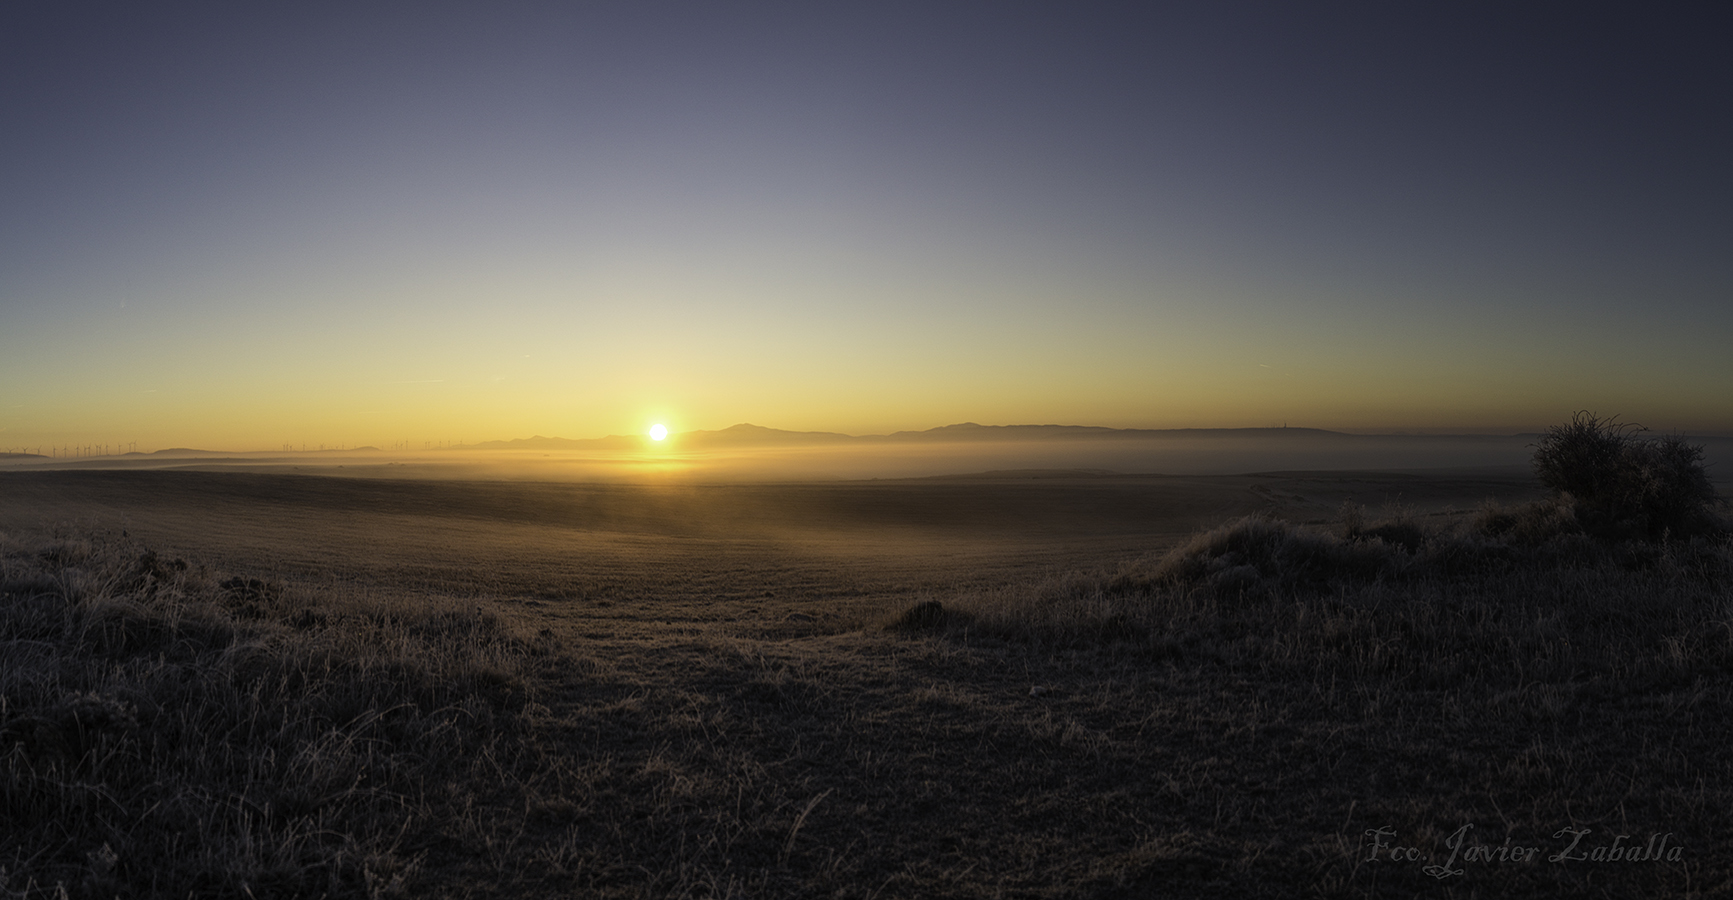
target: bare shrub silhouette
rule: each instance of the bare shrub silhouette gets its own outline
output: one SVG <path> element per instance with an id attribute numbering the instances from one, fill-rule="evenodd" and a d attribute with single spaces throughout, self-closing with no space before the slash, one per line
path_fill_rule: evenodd
<path id="1" fill-rule="evenodd" d="M 1599 537 L 1658 539 L 1712 532 L 1721 529 L 1714 510 L 1722 501 L 1709 478 L 1703 459 L 1703 448 L 1676 436 L 1643 439 L 1644 427 L 1579 410 L 1568 424 L 1551 427 L 1537 445 L 1533 459 L 1534 470 L 1544 485 L 1561 496 L 1569 495 L 1584 530 Z"/>

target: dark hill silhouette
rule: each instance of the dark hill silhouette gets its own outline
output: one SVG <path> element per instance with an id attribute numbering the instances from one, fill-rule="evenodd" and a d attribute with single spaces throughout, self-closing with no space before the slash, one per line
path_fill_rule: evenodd
<path id="1" fill-rule="evenodd" d="M 684 445 L 713 446 L 774 445 L 848 442 L 860 439 L 854 436 L 829 432 L 795 432 L 743 423 L 717 431 L 694 431 L 672 436 Z"/>
<path id="2" fill-rule="evenodd" d="M 1155 438 L 1214 438 L 1231 437 L 1258 438 L 1351 437 L 1345 433 L 1309 428 L 1163 429 L 1124 429 L 1099 426 L 1033 425 L 986 426 L 974 423 L 962 423 L 920 431 L 904 431 L 887 435 L 884 439 L 904 441 L 937 440 L 1017 440 Z"/>

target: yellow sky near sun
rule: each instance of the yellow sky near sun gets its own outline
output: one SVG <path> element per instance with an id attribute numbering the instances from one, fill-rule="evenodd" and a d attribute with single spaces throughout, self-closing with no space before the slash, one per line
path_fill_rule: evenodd
<path id="1" fill-rule="evenodd" d="M 320 444 L 422 447 L 430 443 L 640 434 L 656 421 L 676 432 L 751 423 L 769 427 L 864 434 L 923 429 L 961 422 L 1163 428 L 1293 425 L 1363 431 L 1402 429 L 1535 430 L 1586 406 L 1663 428 L 1718 429 L 1733 423 L 1733 400 L 1696 371 L 1715 351 L 1708 330 L 1666 346 L 1620 345 L 1622 369 L 1601 366 L 1621 322 L 1582 319 L 1539 345 L 1531 337 L 1544 323 L 1514 316 L 1496 333 L 1440 308 L 1410 305 L 1397 320 L 1373 314 L 1371 302 L 1299 300 L 1287 308 L 1240 285 L 1250 298 L 1210 285 L 1092 280 L 1087 272 L 983 272 L 972 285 L 959 273 L 920 273 L 856 285 L 840 275 L 747 272 L 737 262 L 725 269 L 632 277 L 624 268 L 575 286 L 547 274 L 454 268 L 447 278 L 393 282 L 388 273 L 335 275 L 278 283 L 258 277 L 210 286 L 193 298 L 139 292 L 93 317 L 0 335 L 9 373 L 0 410 L 0 446 L 135 442 L 142 449 L 183 446 L 244 450 Z"/>
<path id="2" fill-rule="evenodd" d="M 713 359 L 632 363 L 619 372 L 560 366 L 497 380 L 460 367 L 446 378 L 385 380 L 377 369 L 322 371 L 302 377 L 160 378 L 148 389 L 139 382 L 66 380 L 44 391 L 47 401 L 12 409 L 1 444 L 74 441 L 137 442 L 141 449 L 182 446 L 245 450 L 312 444 L 422 447 L 429 442 L 476 442 L 542 435 L 578 438 L 644 433 L 656 422 L 676 433 L 748 422 L 776 428 L 861 434 L 922 429 L 969 420 L 987 424 L 1084 424 L 1120 427 L 1242 427 L 1286 424 L 1354 430 L 1457 427 L 1525 431 L 1564 417 L 1579 385 L 1542 380 L 1495 368 L 1465 374 L 1420 360 L 1401 366 L 1390 360 L 1387 376 L 1369 380 L 1366 366 L 1291 366 L 1207 360 L 1178 353 L 1106 353 L 1023 367 L 960 351 L 947 357 L 857 374 L 804 361 L 774 365 Z M 1672 397 L 1669 406 L 1642 385 L 1625 384 L 1602 392 L 1631 404 L 1620 409 L 1628 418 L 1691 417 L 1715 398 Z"/>

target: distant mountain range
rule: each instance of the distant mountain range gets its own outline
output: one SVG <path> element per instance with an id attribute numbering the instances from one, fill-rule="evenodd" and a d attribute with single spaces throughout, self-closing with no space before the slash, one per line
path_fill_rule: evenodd
<path id="1" fill-rule="evenodd" d="M 168 448 L 147 453 L 133 451 L 119 456 L 124 457 L 166 456 L 171 457 L 206 457 L 217 456 L 226 457 L 238 455 L 236 451 L 214 451 L 192 448 Z M 324 449 L 312 451 L 293 451 L 297 453 L 332 455 L 362 452 L 379 452 L 379 447 L 363 446 L 343 449 Z M 243 451 L 247 453 L 256 453 L 260 451 Z"/>
<path id="2" fill-rule="evenodd" d="M 1086 442 L 1126 443 L 1156 441 L 1165 446 L 1190 446 L 1203 454 L 1212 441 L 1267 444 L 1272 441 L 1295 450 L 1328 446 L 1366 446 L 1389 441 L 1441 441 L 1459 444 L 1475 444 L 1537 438 L 1538 434 L 1442 434 L 1438 435 L 1358 434 L 1300 427 L 1145 429 L 1063 425 L 985 425 L 969 422 L 922 430 L 858 436 L 832 432 L 792 431 L 743 423 L 719 430 L 696 430 L 668 435 L 663 447 L 687 450 L 716 450 L 780 447 L 847 447 L 858 448 L 968 443 L 988 445 L 1023 443 Z M 655 444 L 646 434 L 580 439 L 538 436 L 451 446 L 437 449 L 463 451 L 531 451 L 585 454 L 641 451 Z M 130 452 L 107 458 L 211 458 L 277 456 L 274 451 L 219 451 L 179 447 L 148 452 Z M 373 445 L 340 449 L 281 451 L 281 455 L 331 457 L 384 452 Z M 0 454 L 0 458 L 21 461 L 35 457 L 22 454 Z"/>
<path id="3" fill-rule="evenodd" d="M 775 446 L 850 445 L 885 443 L 1034 441 L 1079 439 L 1226 438 L 1280 437 L 1294 439 L 1325 437 L 1351 438 L 1349 434 L 1309 428 L 1171 429 L 1123 429 L 1094 426 L 1042 425 L 985 426 L 974 423 L 955 424 L 921 431 L 901 431 L 886 435 L 855 436 L 830 432 L 796 432 L 743 423 L 721 430 L 698 430 L 668 435 L 668 445 L 696 449 Z M 616 435 L 589 440 L 537 436 L 528 438 L 453 446 L 453 450 L 639 450 L 651 441 L 646 435 Z"/>

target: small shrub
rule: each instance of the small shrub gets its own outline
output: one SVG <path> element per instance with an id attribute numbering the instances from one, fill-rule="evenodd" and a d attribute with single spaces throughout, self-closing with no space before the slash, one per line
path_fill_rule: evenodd
<path id="1" fill-rule="evenodd" d="M 1361 539 L 1378 539 L 1387 545 L 1398 548 L 1410 554 L 1418 552 L 1426 540 L 1426 532 L 1419 524 L 1408 518 L 1398 518 L 1361 531 L 1359 535 Z"/>
<path id="2" fill-rule="evenodd" d="M 1580 410 L 1567 425 L 1551 427 L 1537 445 L 1532 464 L 1542 483 L 1560 496 L 1568 495 L 1576 503 L 1576 516 L 1588 532 L 1605 538 L 1657 538 L 1705 533 L 1719 529 L 1713 510 L 1721 501 L 1710 480 L 1703 459 L 1703 449 L 1676 436 L 1648 439 L 1637 436 L 1647 429 Z"/>
<path id="3" fill-rule="evenodd" d="M 1569 497 L 1562 496 L 1512 507 L 1488 503 L 1480 509 L 1471 523 L 1471 530 L 1486 537 L 1500 539 L 1518 546 L 1533 547 L 1565 535 L 1581 535 L 1581 528 L 1576 520 L 1574 503 Z"/>
<path id="4" fill-rule="evenodd" d="M 1699 533 L 1715 528 L 1713 512 L 1722 500 L 1711 482 L 1703 459 L 1704 447 L 1689 444 L 1681 437 L 1674 435 L 1637 443 L 1630 449 L 1638 492 L 1638 502 L 1649 518 L 1652 531 L 1667 529 L 1677 534 Z"/>
<path id="5" fill-rule="evenodd" d="M 1206 586 L 1224 594 L 1241 593 L 1261 584 L 1276 589 L 1323 585 L 1339 581 L 1367 580 L 1396 572 L 1404 565 L 1395 552 L 1397 540 L 1365 540 L 1370 537 L 1383 537 L 1380 531 L 1387 528 L 1392 537 L 1408 540 L 1407 526 L 1381 525 L 1355 539 L 1344 539 L 1331 534 L 1302 528 L 1283 521 L 1252 516 L 1199 535 L 1166 555 L 1154 568 L 1149 581 L 1159 584 Z M 1424 533 L 1414 528 L 1416 546 Z"/>
<path id="6" fill-rule="evenodd" d="M 1615 418 L 1603 419 L 1587 411 L 1578 411 L 1569 424 L 1551 427 L 1536 447 L 1532 465 L 1543 484 L 1557 493 L 1566 493 L 1581 499 L 1610 498 L 1619 492 L 1619 483 L 1624 476 L 1625 448 L 1643 428 L 1637 425 L 1618 423 Z"/>
<path id="7" fill-rule="evenodd" d="M 1351 539 L 1358 537 L 1365 528 L 1365 518 L 1364 507 L 1349 499 L 1344 501 L 1338 513 L 1338 520 L 1340 524 L 1342 536 Z"/>

